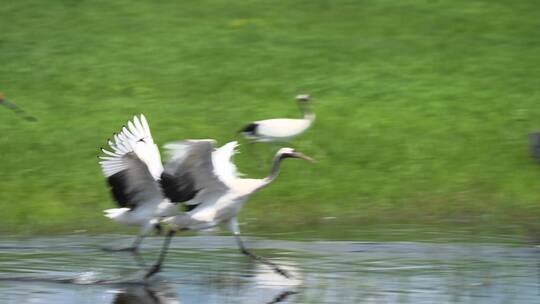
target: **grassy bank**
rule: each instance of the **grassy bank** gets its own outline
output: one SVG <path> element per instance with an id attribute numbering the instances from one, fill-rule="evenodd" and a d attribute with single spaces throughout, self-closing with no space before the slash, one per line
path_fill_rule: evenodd
<path id="1" fill-rule="evenodd" d="M 315 97 L 316 125 L 294 145 L 319 161 L 314 166 L 300 161 L 287 161 L 277 182 L 254 197 L 242 213 L 243 220 L 259 227 L 271 227 L 278 220 L 294 226 L 326 223 L 324 216 L 361 224 L 407 223 L 484 223 L 488 226 L 511 222 L 537 228 L 540 215 L 540 168 L 528 156 L 527 133 L 540 130 L 540 12 L 535 1 L 312 1 L 167 1 L 161 4 L 150 1 L 14 1 L 0 5 L 0 90 L 39 119 L 34 123 L 24 121 L 5 108 L 0 107 L 0 232 L 43 232 L 85 229 L 104 231 L 118 227 L 101 216 L 101 210 L 113 206 L 95 157 L 99 146 L 133 114 L 146 113 L 158 143 L 185 138 L 217 138 L 221 144 L 236 138 L 235 131 L 249 120 L 299 115 L 292 96 L 307 91 Z M 242 172 L 261 177 L 267 172 L 244 146 L 236 161 Z M 259 146 L 256 151 L 270 160 L 274 148 Z"/>

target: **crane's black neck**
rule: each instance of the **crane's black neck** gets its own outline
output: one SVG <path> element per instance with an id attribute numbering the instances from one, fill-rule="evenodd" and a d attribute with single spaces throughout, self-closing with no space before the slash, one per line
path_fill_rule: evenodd
<path id="1" fill-rule="evenodd" d="M 271 171 L 269 175 L 263 180 L 263 184 L 261 188 L 266 186 L 269 184 L 278 176 L 280 168 L 281 161 L 286 158 L 290 157 L 289 155 L 285 154 L 276 154 L 276 155 L 273 160 Z"/>
<path id="2" fill-rule="evenodd" d="M 309 101 L 299 101 L 298 103 L 301 111 L 303 115 L 303 118 L 312 122 L 315 120 L 315 114 L 312 110 L 311 105 Z"/>

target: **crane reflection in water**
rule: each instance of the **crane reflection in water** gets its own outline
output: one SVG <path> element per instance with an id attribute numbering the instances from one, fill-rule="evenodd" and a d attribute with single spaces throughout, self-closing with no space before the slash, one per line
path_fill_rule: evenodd
<path id="1" fill-rule="evenodd" d="M 272 270 L 272 268 L 266 265 L 253 263 L 254 267 L 253 274 L 248 274 L 249 278 L 244 278 L 237 276 L 230 276 L 221 274 L 213 275 L 204 278 L 204 283 L 211 287 L 227 291 L 225 295 L 231 294 L 233 298 L 239 294 L 242 294 L 244 298 L 250 299 L 250 303 L 263 303 L 267 304 L 284 302 L 299 293 L 299 288 L 302 282 L 301 277 L 296 268 L 291 266 L 287 266 L 287 271 L 295 274 L 295 279 L 286 279 Z M 187 295 L 184 303 L 180 296 L 170 284 L 156 277 L 154 280 L 140 284 L 135 284 L 124 286 L 115 291 L 115 296 L 110 304 L 172 304 L 206 302 L 201 293 L 192 296 Z"/>

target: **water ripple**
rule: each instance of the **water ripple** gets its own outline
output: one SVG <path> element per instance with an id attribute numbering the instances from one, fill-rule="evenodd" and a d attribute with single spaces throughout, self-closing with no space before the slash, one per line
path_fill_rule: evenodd
<path id="1" fill-rule="evenodd" d="M 100 250 L 103 246 L 128 244 L 133 240 L 131 236 L 110 235 L 106 236 L 66 236 L 17 239 L 9 238 L 0 242 L 0 303 L 225 303 L 373 303 L 446 303 L 450 302 L 501 303 L 538 303 L 540 298 L 539 248 L 486 244 L 446 244 L 399 242 L 380 243 L 372 242 L 300 242 L 257 239 L 247 239 L 246 243 L 259 254 L 269 258 L 292 274 L 293 279 L 285 279 L 267 266 L 252 262 L 239 253 L 233 238 L 213 236 L 183 237 L 175 238 L 162 273 L 149 282 L 142 281 L 145 270 L 157 257 L 163 239 L 156 237 L 145 240 L 141 255 L 136 257 L 124 252 L 113 253 Z"/>

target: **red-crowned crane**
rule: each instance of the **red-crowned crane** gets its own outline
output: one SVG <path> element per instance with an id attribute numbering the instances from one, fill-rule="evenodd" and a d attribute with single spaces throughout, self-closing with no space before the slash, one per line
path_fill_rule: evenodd
<path id="1" fill-rule="evenodd" d="M 105 216 L 122 224 L 140 226 L 141 230 L 131 247 L 110 250 L 137 251 L 141 241 L 146 234 L 154 228 L 161 230 L 159 219 L 165 216 L 170 216 L 176 214 L 176 206 L 167 199 L 162 197 L 160 185 L 163 168 L 159 151 L 153 140 L 146 118 L 141 114 L 140 119 L 136 116 L 124 126 L 119 134 L 113 133 L 113 140 L 107 140 L 110 151 L 101 147 L 101 151 L 106 155 L 98 156 L 103 173 L 107 179 L 113 197 L 118 204 L 119 208 L 108 209 L 104 210 Z"/>
<path id="2" fill-rule="evenodd" d="M 311 97 L 306 94 L 295 96 L 304 117 L 297 119 L 283 118 L 270 119 L 255 121 L 248 124 L 239 131 L 246 138 L 254 142 L 288 142 L 303 133 L 311 126 L 314 121 L 316 116 L 311 108 L 310 101 Z"/>
<path id="3" fill-rule="evenodd" d="M 177 231 L 207 229 L 223 223 L 234 235 L 242 253 L 260 262 L 268 265 L 285 277 L 289 277 L 288 273 L 273 263 L 249 251 L 243 244 L 237 219 L 238 214 L 249 197 L 254 193 L 270 184 L 278 176 L 281 160 L 288 158 L 300 158 L 312 161 L 312 159 L 291 148 L 282 148 L 275 154 L 270 175 L 262 179 L 241 178 L 230 158 L 236 153 L 237 141 L 230 142 L 219 148 L 215 148 L 215 141 L 210 139 L 181 141 L 165 145 L 170 157 L 169 161 L 162 168 L 157 148 L 151 139 L 150 132 L 146 119 L 142 115 L 140 120 L 136 118 L 125 127 L 120 134 L 115 136 L 115 142 L 108 141 L 113 151 L 103 151 L 110 156 L 102 157 L 102 168 L 109 181 L 113 195 L 122 207 L 106 211 L 107 216 L 122 223 L 143 226 L 139 239 L 150 229 L 161 222 L 165 222 L 171 226 L 158 259 L 145 276 L 145 279 L 160 271 L 172 237 Z M 186 212 L 175 213 L 174 204 L 181 202 L 186 206 Z"/>
<path id="4" fill-rule="evenodd" d="M 236 166 L 230 161 L 236 151 L 237 141 L 230 142 L 219 148 L 214 148 L 215 140 L 190 140 L 181 142 L 172 143 L 165 146 L 169 151 L 171 159 L 165 166 L 164 175 L 169 177 L 163 180 L 166 185 L 163 191 L 169 196 L 179 195 L 185 196 L 184 189 L 197 189 L 198 191 L 194 198 L 185 203 L 189 206 L 190 211 L 165 219 L 164 222 L 168 223 L 172 228 L 168 234 L 158 261 L 146 275 L 148 277 L 159 271 L 167 251 L 170 239 L 175 232 L 185 230 L 197 230 L 210 228 L 223 223 L 233 234 L 242 253 L 262 263 L 269 265 L 277 272 L 288 278 L 288 273 L 273 263 L 264 258 L 254 254 L 245 247 L 241 238 L 237 215 L 251 195 L 270 184 L 278 176 L 281 161 L 287 158 L 301 158 L 306 160 L 313 161 L 311 158 L 291 148 L 282 148 L 274 156 L 271 172 L 267 177 L 260 179 L 241 178 L 237 172 Z"/>

